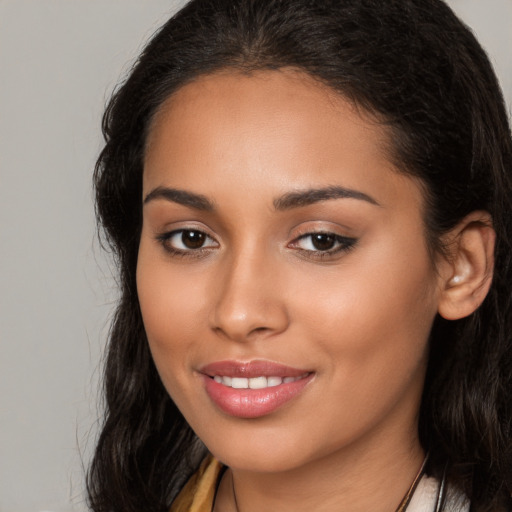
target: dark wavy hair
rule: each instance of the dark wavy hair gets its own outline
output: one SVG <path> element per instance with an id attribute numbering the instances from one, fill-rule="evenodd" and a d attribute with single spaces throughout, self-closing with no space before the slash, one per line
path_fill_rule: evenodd
<path id="1" fill-rule="evenodd" d="M 226 69 L 248 74 L 258 70 L 299 69 L 325 84 L 386 125 L 392 139 L 392 157 L 399 171 L 419 178 L 423 184 L 428 207 L 425 216 L 427 237 L 432 251 L 440 251 L 439 237 L 475 209 L 489 211 L 497 235 L 493 284 L 483 304 L 473 315 L 457 321 L 435 320 L 430 340 L 430 357 L 420 416 L 420 440 L 430 455 L 428 473 L 440 478 L 445 471 L 449 481 L 470 496 L 474 512 L 509 510 L 512 490 L 512 303 L 512 140 L 502 94 L 487 56 L 470 31 L 441 0 L 192 0 L 163 26 L 146 46 L 125 82 L 115 92 L 103 117 L 103 131 L 106 143 L 98 159 L 94 176 L 98 220 L 103 230 L 103 240 L 114 252 L 120 275 L 121 296 L 111 328 L 104 372 L 105 417 L 87 479 L 90 507 L 97 512 L 165 511 L 205 451 L 165 390 L 150 355 L 138 301 L 135 278 L 142 212 L 142 179 L 145 142 L 151 120 L 164 101 L 178 89 L 202 75 Z"/>

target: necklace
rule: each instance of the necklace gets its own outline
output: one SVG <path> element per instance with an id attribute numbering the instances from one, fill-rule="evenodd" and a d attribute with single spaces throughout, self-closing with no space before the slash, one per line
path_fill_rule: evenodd
<path id="1" fill-rule="evenodd" d="M 421 467 L 395 512 L 405 512 L 420 481 L 424 474 L 426 465 L 428 459 L 428 455 L 427 453 Z M 442 480 L 439 486 L 434 512 L 440 512 L 443 504 L 445 491 L 445 474 L 443 474 Z M 234 503 L 236 512 L 240 512 L 235 488 L 233 475 L 231 473 L 232 494 L 233 492 Z"/>
<path id="2" fill-rule="evenodd" d="M 406 510 L 417 487 L 417 486 L 425 471 L 426 464 L 428 459 L 428 453 L 424 459 L 421 467 L 414 479 L 412 483 L 401 502 L 395 512 L 402 512 L 406 511 Z"/>

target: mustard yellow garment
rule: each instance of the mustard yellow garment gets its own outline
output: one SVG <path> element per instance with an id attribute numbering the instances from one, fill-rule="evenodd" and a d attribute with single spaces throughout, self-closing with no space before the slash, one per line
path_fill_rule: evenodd
<path id="1" fill-rule="evenodd" d="M 171 506 L 170 512 L 211 512 L 213 505 L 219 474 L 223 466 L 215 459 L 209 455 L 202 463 L 198 470 L 188 481 L 185 486 L 178 495 Z"/>

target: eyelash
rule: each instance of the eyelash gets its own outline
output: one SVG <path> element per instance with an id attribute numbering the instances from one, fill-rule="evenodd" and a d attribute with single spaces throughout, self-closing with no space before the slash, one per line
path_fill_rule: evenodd
<path id="1" fill-rule="evenodd" d="M 211 246 L 194 248 L 182 249 L 174 247 L 171 244 L 173 238 L 179 236 L 183 237 L 184 233 L 194 233 L 204 235 L 206 241 L 207 240 L 214 241 L 218 246 L 217 242 L 203 231 L 196 229 L 188 229 L 184 228 L 182 229 L 176 230 L 158 235 L 156 238 L 166 251 L 173 256 L 182 257 L 199 258 L 203 256 L 213 248 L 217 248 L 215 246 Z"/>
<path id="2" fill-rule="evenodd" d="M 305 233 L 297 237 L 289 246 L 294 247 L 304 255 L 310 258 L 319 259 L 328 259 L 329 257 L 333 257 L 341 253 L 349 251 L 354 248 L 357 242 L 357 239 L 340 235 L 327 231 L 314 231 Z M 334 247 L 326 250 L 314 249 L 304 249 L 297 246 L 300 241 L 308 239 L 310 240 L 310 245 L 313 245 L 313 236 L 325 236 L 332 237 L 335 245 Z"/>
<path id="3" fill-rule="evenodd" d="M 308 258 L 323 260 L 336 255 L 340 253 L 347 252 L 354 248 L 358 239 L 343 236 L 327 231 L 313 231 L 304 233 L 295 238 L 288 246 L 295 249 Z M 200 258 L 204 256 L 212 250 L 218 247 L 218 243 L 211 237 L 203 231 L 196 229 L 188 229 L 185 228 L 161 234 L 155 238 L 171 256 L 181 257 Z M 213 241 L 215 245 L 202 246 L 195 248 L 178 248 L 171 245 L 173 238 L 181 235 L 181 240 L 183 240 L 183 235 L 188 232 L 189 234 L 194 233 L 205 237 L 205 241 Z M 298 246 L 301 241 L 309 239 L 312 246 L 314 244 L 313 239 L 314 236 L 325 236 L 333 238 L 334 247 L 326 250 L 316 249 L 305 249 Z"/>

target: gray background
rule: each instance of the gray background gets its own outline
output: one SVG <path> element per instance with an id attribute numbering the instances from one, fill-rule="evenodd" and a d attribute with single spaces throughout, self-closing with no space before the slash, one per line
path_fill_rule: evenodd
<path id="1" fill-rule="evenodd" d="M 105 100 L 151 34 L 181 2 L 174 0 L 0 0 L 0 512 L 85 511 L 83 500 L 83 468 L 93 447 L 98 410 L 97 391 L 100 357 L 116 292 L 108 260 L 96 243 L 90 181 L 94 162 L 101 145 L 100 119 Z M 508 101 L 512 105 L 512 0 L 454 0 L 450 3 L 475 32 L 493 59 Z"/>

